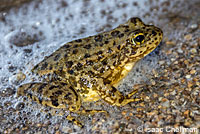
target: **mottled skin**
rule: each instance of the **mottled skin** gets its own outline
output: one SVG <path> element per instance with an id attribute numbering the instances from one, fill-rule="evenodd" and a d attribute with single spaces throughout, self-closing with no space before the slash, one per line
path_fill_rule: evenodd
<path id="1" fill-rule="evenodd" d="M 32 72 L 37 74 L 40 76 L 52 76 L 50 77 L 46 77 L 45 82 L 32 83 L 28 83 L 20 86 L 18 90 L 18 96 L 25 95 L 43 105 L 55 108 L 62 108 L 77 113 L 85 113 L 92 114 L 96 112 L 106 112 L 99 110 L 85 110 L 80 108 L 82 102 L 92 101 L 96 101 L 101 98 L 105 101 L 112 105 L 123 106 L 131 102 L 137 101 L 140 99 L 132 99 L 131 96 L 137 92 L 135 90 L 126 96 L 124 96 L 116 89 L 119 83 L 127 74 L 132 68 L 136 62 L 154 50 L 158 46 L 162 39 L 162 31 L 157 27 L 150 25 L 146 25 L 138 18 L 131 18 L 125 23 L 110 31 L 98 34 L 98 35 L 72 41 L 64 45 L 33 68 Z M 66 117 L 81 127 L 82 125 L 76 119 L 69 115 Z"/>

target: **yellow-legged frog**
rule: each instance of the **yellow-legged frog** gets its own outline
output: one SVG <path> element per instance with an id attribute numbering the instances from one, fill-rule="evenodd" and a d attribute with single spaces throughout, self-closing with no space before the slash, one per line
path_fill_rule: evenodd
<path id="1" fill-rule="evenodd" d="M 140 100 L 131 98 L 137 91 L 133 91 L 127 95 L 122 95 L 117 89 L 120 82 L 128 73 L 132 68 L 136 62 L 144 57 L 154 50 L 160 43 L 163 35 L 162 30 L 152 25 L 146 25 L 138 18 L 131 18 L 124 24 L 122 24 L 110 31 L 101 33 L 97 35 L 72 41 L 65 44 L 33 68 L 31 71 L 41 77 L 46 76 L 52 76 L 45 79 L 45 82 L 35 82 L 24 84 L 19 87 L 17 92 L 18 96 L 26 96 L 42 105 L 60 109 L 65 109 L 71 112 L 79 114 L 93 114 L 97 112 L 106 112 L 102 110 L 88 110 L 81 107 L 83 102 L 93 102 L 101 99 L 112 105 L 119 106 L 123 106 L 131 102 L 134 102 Z M 69 114 L 66 118 L 81 127 L 83 126 L 78 120 Z"/>

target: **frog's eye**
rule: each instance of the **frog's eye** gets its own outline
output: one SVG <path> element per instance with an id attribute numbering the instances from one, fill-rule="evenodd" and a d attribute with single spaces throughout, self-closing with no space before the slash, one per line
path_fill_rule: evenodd
<path id="1" fill-rule="evenodd" d="M 139 33 L 137 34 L 133 37 L 132 42 L 134 44 L 139 45 L 143 43 L 144 43 L 144 41 L 145 37 L 143 33 Z"/>

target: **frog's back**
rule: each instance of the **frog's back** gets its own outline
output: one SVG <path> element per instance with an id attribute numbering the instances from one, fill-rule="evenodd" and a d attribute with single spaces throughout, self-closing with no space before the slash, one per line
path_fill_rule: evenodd
<path id="1" fill-rule="evenodd" d="M 131 47 L 126 44 L 129 44 L 130 36 L 132 34 L 142 30 L 146 30 L 144 34 L 148 34 L 152 35 L 152 31 L 149 25 L 145 25 L 139 18 L 132 18 L 124 24 L 120 25 L 116 28 L 110 31 L 98 34 L 99 35 L 91 36 L 86 38 L 75 40 L 71 42 L 67 43 L 45 59 L 33 68 L 33 72 L 41 75 L 50 73 L 54 73 L 62 77 L 78 76 L 86 72 L 96 76 L 103 74 L 101 73 L 106 73 L 107 69 L 112 69 L 118 67 L 119 65 L 124 66 L 127 54 L 131 51 L 133 54 L 133 50 L 128 50 L 133 48 L 133 44 Z M 135 61 L 145 56 L 157 46 L 160 41 L 152 40 L 149 35 L 147 41 L 155 45 L 150 48 L 148 46 L 149 51 L 144 49 L 144 54 L 141 53 L 142 48 L 141 46 L 140 52 L 134 54 Z M 154 39 L 160 40 L 162 37 L 160 31 L 152 28 L 155 35 Z M 134 51 L 137 51 L 138 47 L 134 49 Z"/>
<path id="2" fill-rule="evenodd" d="M 113 30 L 108 32 L 101 33 L 95 36 L 91 36 L 86 38 L 75 40 L 68 43 L 67 43 L 53 53 L 49 56 L 45 57 L 45 59 L 34 67 L 32 71 L 35 73 L 39 74 L 43 74 L 57 72 L 63 70 L 61 71 L 66 71 L 70 72 L 70 69 L 74 67 L 75 65 L 78 70 L 80 70 L 85 65 L 89 66 L 97 62 L 105 57 L 112 55 L 112 54 L 117 52 L 120 46 L 119 45 L 122 41 L 126 39 L 126 33 L 130 31 L 130 28 L 127 23 L 122 25 L 121 25 Z"/>

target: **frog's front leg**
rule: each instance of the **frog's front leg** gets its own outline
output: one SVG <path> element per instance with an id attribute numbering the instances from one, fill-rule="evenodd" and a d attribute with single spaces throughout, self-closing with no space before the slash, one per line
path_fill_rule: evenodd
<path id="1" fill-rule="evenodd" d="M 98 90 L 99 95 L 100 93 L 101 98 L 105 99 L 104 100 L 112 105 L 121 106 L 123 106 L 131 102 L 134 102 L 142 100 L 137 98 L 135 99 L 131 98 L 136 92 L 137 94 L 137 90 L 133 90 L 132 92 L 125 96 L 116 89 L 115 87 L 108 84 L 106 85 L 105 85 Z"/>

